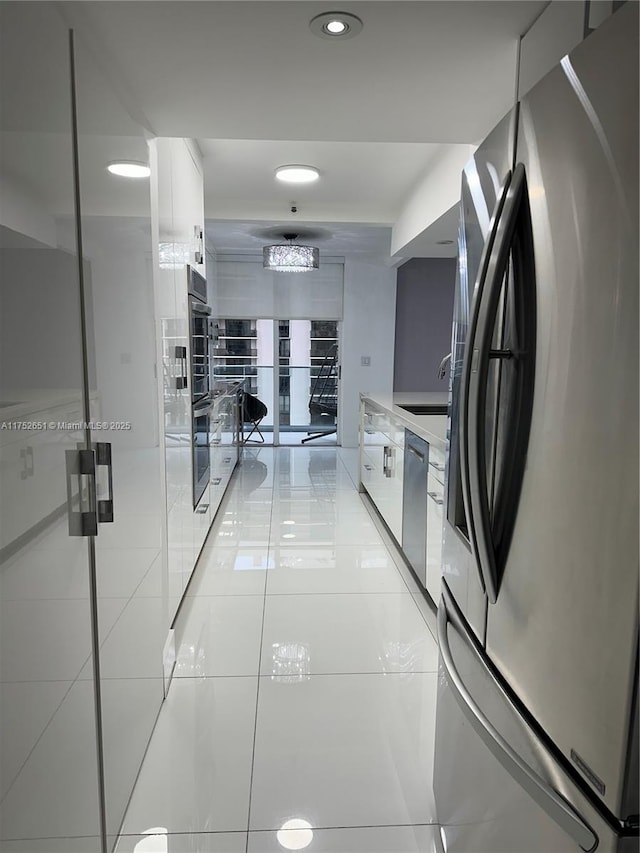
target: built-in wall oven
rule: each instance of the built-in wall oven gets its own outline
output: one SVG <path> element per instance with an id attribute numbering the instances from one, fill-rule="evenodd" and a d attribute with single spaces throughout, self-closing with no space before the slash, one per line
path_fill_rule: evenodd
<path id="1" fill-rule="evenodd" d="M 206 302 L 207 296 L 206 279 L 191 267 L 187 266 L 190 313 L 189 338 L 191 362 L 191 387 L 192 405 L 210 394 L 211 350 L 212 331 L 211 326 L 211 310 Z"/>
<path id="2" fill-rule="evenodd" d="M 192 440 L 193 502 L 194 509 L 201 499 L 208 485 L 210 474 L 210 420 L 212 405 L 210 396 L 211 390 L 211 347 L 212 343 L 211 310 L 206 303 L 207 297 L 206 279 L 191 266 L 187 266 L 188 286 L 190 309 L 189 340 L 191 363 Z"/>

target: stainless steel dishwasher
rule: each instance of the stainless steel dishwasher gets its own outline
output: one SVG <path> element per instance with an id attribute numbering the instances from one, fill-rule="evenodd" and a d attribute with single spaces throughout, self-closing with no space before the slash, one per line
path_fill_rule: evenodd
<path id="1" fill-rule="evenodd" d="M 402 537 L 402 549 L 406 557 L 423 586 L 426 588 L 427 561 L 426 556 L 427 532 L 427 495 L 429 456 L 429 443 L 406 428 L 405 434 Z"/>

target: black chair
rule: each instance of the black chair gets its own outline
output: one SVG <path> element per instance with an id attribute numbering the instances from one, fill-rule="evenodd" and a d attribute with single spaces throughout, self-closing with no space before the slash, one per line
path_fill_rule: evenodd
<path id="1" fill-rule="evenodd" d="M 252 443 L 264 443 L 265 439 L 259 428 L 259 424 L 269 411 L 265 404 L 260 399 L 246 391 L 241 391 L 240 400 L 242 423 L 243 445 L 251 441 L 251 437 L 255 432 L 260 438 L 252 440 Z M 244 436 L 244 424 L 251 424 L 251 429 L 246 438 Z"/>

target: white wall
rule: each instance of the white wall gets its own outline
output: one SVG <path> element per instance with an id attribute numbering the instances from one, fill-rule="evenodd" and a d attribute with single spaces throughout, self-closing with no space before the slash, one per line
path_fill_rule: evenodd
<path id="1" fill-rule="evenodd" d="M 400 255 L 404 247 L 436 221 L 460 200 L 461 171 L 476 150 L 474 145 L 459 144 L 443 146 L 441 154 L 430 162 L 428 170 L 413 192 L 393 226 L 390 255 Z"/>
<path id="2" fill-rule="evenodd" d="M 584 28 L 584 2 L 561 0 L 553 0 L 521 40 L 518 95 L 522 97 L 571 50 L 582 40 Z"/>
<path id="3" fill-rule="evenodd" d="M 15 178 L 4 173 L 0 175 L 0 224 L 20 234 L 26 235 L 40 242 L 54 247 L 58 245 L 55 220 L 53 216 L 47 209 L 45 204 Z"/>
<path id="4" fill-rule="evenodd" d="M 340 342 L 340 358 L 342 373 L 340 388 L 339 414 L 341 443 L 347 447 L 356 447 L 358 443 L 359 392 L 392 392 L 395 328 L 396 270 L 346 257 L 344 269 L 344 311 Z M 362 356 L 370 356 L 370 366 L 361 366 Z"/>

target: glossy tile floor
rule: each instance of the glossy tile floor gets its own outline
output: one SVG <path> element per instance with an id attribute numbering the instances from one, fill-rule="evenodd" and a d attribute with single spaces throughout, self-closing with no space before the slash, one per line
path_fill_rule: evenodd
<path id="1" fill-rule="evenodd" d="M 265 448 L 247 450 L 209 535 L 176 623 L 177 666 L 132 797 L 117 848 L 118 853 L 266 853 L 303 849 L 315 853 L 430 853 L 438 849 L 431 784 L 437 672 L 437 647 L 427 623 L 432 617 L 412 578 L 356 490 L 357 450 L 323 447 Z"/>

